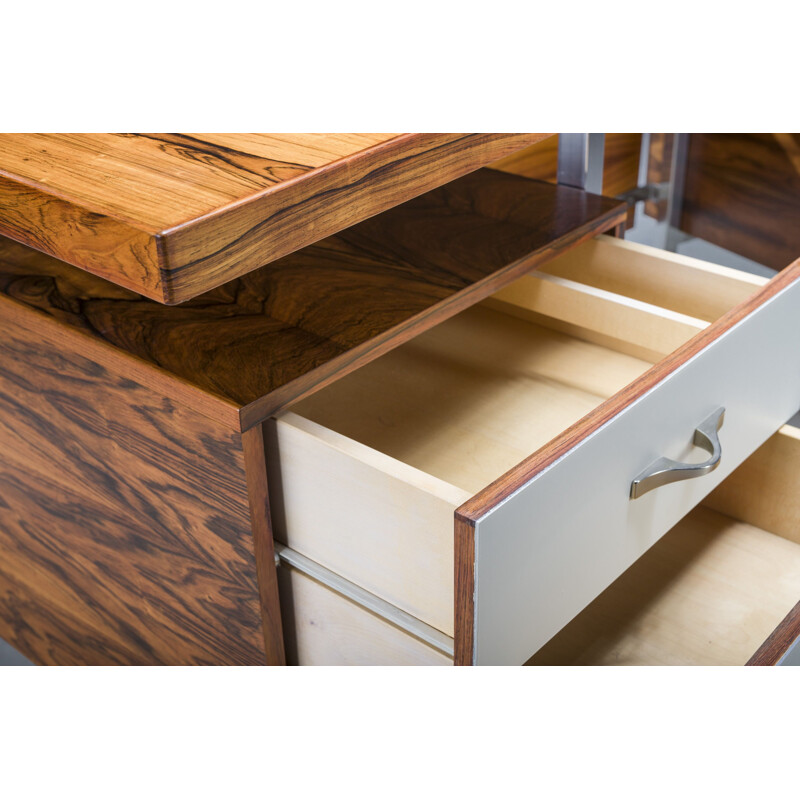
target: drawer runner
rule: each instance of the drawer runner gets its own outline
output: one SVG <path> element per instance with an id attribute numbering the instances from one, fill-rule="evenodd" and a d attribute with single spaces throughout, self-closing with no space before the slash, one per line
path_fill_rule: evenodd
<path id="1" fill-rule="evenodd" d="M 275 555 L 276 567 L 283 563 L 313 579 L 362 608 L 451 658 L 455 655 L 453 639 L 414 617 L 296 551 L 275 541 Z"/>

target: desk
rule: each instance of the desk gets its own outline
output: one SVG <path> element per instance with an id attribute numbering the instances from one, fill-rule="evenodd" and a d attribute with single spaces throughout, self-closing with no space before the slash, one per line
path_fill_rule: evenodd
<path id="1" fill-rule="evenodd" d="M 480 519 L 527 488 L 533 467 L 543 470 L 701 353 L 714 348 L 732 326 L 749 320 L 768 301 L 793 284 L 796 268 L 768 285 L 602 243 L 596 249 L 631 261 L 626 284 L 638 273 L 656 276 L 645 302 L 584 284 L 586 264 L 567 265 L 519 294 L 519 281 L 605 232 L 620 232 L 628 211 L 622 202 L 481 167 L 546 135 L 392 135 L 365 137 L 16 136 L 0 137 L 0 323 L 3 339 L 0 366 L 0 636 L 38 663 L 201 664 L 282 664 L 285 660 L 283 621 L 302 613 L 303 591 L 280 598 L 273 536 L 286 520 L 289 473 L 273 419 L 326 389 L 409 342 L 441 329 L 465 310 L 487 301 L 522 319 L 562 316 L 543 340 L 555 352 L 575 352 L 575 368 L 589 376 L 598 357 L 616 372 L 601 383 L 612 399 L 463 506 L 456 530 L 456 661 L 473 662 L 474 530 Z M 292 551 L 285 541 L 278 548 L 285 563 L 328 581 L 326 592 L 388 621 L 396 659 L 453 658 L 452 591 L 435 625 L 427 610 L 346 573 Z M 335 555 L 356 506 L 372 529 L 389 507 L 376 483 L 359 483 L 362 494 L 335 493 L 336 473 L 322 486 L 314 472 L 342 455 L 349 471 L 354 447 L 332 436 L 298 455 L 299 476 L 312 486 L 298 506 Z M 741 428 L 740 460 L 781 425 L 795 399 L 795 385 L 777 387 L 753 430 Z M 576 377 L 564 396 L 565 408 L 537 409 L 536 428 L 546 443 L 570 415 L 597 402 Z M 711 289 L 714 308 L 689 315 L 653 304 L 685 301 L 668 282 L 679 271 Z M 443 483 L 416 474 L 402 486 L 425 493 L 444 519 L 475 491 L 442 490 Z M 381 556 L 385 566 L 426 529 L 409 529 L 403 514 L 417 514 L 419 494 L 393 500 L 400 540 Z M 622 356 L 571 342 L 579 335 L 601 347 L 626 339 Z M 651 360 L 665 359 L 616 395 Z M 616 319 L 623 318 L 647 329 L 621 332 Z M 404 566 L 391 577 L 406 592 Z M 772 362 L 764 364 L 764 385 L 773 380 Z M 368 454 L 369 468 L 390 463 Z M 290 435 L 317 429 L 305 422 Z M 491 342 L 474 342 L 475 357 Z M 542 401 L 554 396 L 546 379 Z M 375 641 L 387 631 L 381 620 Z"/>
<path id="2" fill-rule="evenodd" d="M 261 425 L 270 414 L 483 297 L 563 249 L 621 222 L 622 205 L 570 190 L 483 171 L 452 180 L 545 135 L 417 135 L 380 137 L 235 138 L 9 135 L 0 138 L 2 261 L 2 508 L 0 636 L 39 663 L 281 663 L 283 658 Z M 188 265 L 174 256 L 177 241 L 191 257 Z M 241 213 L 247 220 L 247 234 L 234 236 Z M 376 213 L 416 195 L 423 195 L 381 215 Z M 187 300 L 175 309 L 156 301 Z M 209 229 L 226 233 L 215 243 Z"/>

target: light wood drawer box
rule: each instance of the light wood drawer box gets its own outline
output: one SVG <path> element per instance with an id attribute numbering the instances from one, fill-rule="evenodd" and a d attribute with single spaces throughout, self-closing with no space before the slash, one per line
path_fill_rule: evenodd
<path id="1" fill-rule="evenodd" d="M 800 289 L 797 265 L 771 281 L 601 236 L 475 306 L 295 406 L 267 428 L 274 533 L 286 545 L 454 640 L 456 663 L 524 663 L 726 478 L 800 407 L 800 371 L 796 368 L 800 338 Z M 718 408 L 725 407 L 720 466 L 709 475 L 664 486 L 632 501 L 630 482 L 660 456 L 695 462 L 708 458 L 691 447 L 694 428 Z"/>
<path id="2" fill-rule="evenodd" d="M 800 631 L 800 430 L 785 425 L 689 514 L 528 661 L 529 665 L 764 665 L 797 663 Z M 287 631 L 287 655 L 294 664 L 452 664 L 452 656 L 351 602 L 319 582 L 288 567 L 281 570 L 285 611 L 294 623 Z"/>

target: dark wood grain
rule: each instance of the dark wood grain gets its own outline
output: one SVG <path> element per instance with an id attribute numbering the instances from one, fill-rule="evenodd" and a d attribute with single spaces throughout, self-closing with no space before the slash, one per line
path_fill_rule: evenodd
<path id="1" fill-rule="evenodd" d="M 478 520 L 601 427 L 653 388 L 670 374 L 791 283 L 800 278 L 800 259 L 798 259 L 752 296 L 725 314 L 623 389 L 602 403 L 594 410 L 488 486 L 457 509 L 455 513 L 456 527 L 455 550 L 456 572 L 455 600 L 457 613 L 470 613 L 470 605 L 463 600 L 471 591 L 475 560 L 474 537 L 465 534 L 465 525 L 474 528 Z M 474 627 L 474 616 L 470 616 L 462 620 L 456 619 L 456 653 L 460 652 L 467 646 L 459 642 L 459 635 L 464 636 Z"/>
<path id="2" fill-rule="evenodd" d="M 747 662 L 746 666 L 775 666 L 789 648 L 800 636 L 800 603 L 797 603 L 789 613 L 751 658 Z"/>
<path id="3" fill-rule="evenodd" d="M 617 201 L 490 170 L 480 170 L 177 307 L 170 309 L 9 240 L 0 241 L 0 292 L 58 321 L 62 328 L 109 346 L 148 367 L 159 391 L 181 391 L 184 384 L 204 396 L 186 402 L 215 403 L 208 413 L 228 414 L 228 408 L 239 408 L 243 430 L 253 426 L 275 412 L 471 305 L 571 246 L 621 223 L 626 207 Z M 175 376 L 182 384 L 167 387 L 159 377 Z"/>
<path id="4" fill-rule="evenodd" d="M 777 270 L 800 255 L 800 134 L 691 134 L 689 144 L 688 165 L 680 226 L 682 230 Z"/>
<path id="5" fill-rule="evenodd" d="M 454 560 L 455 578 L 454 660 L 455 666 L 469 666 L 473 664 L 474 642 L 474 600 L 475 532 L 474 524 L 456 516 L 455 525 L 455 550 L 456 556 Z"/>
<path id="6" fill-rule="evenodd" d="M 261 611 L 267 662 L 271 665 L 282 665 L 286 663 L 276 562 L 270 508 L 264 432 L 262 425 L 257 425 L 242 434 L 242 440 L 247 479 L 251 521 L 261 602 Z"/>
<path id="7" fill-rule="evenodd" d="M 169 304 L 180 303 L 539 140 L 550 134 L 0 134 L 0 233 L 10 237 L 155 300 Z"/>
<path id="8" fill-rule="evenodd" d="M 85 357 L 67 338 L 53 347 L 3 313 L 14 304 L 4 298 L 0 310 L 0 635 L 37 663 L 148 664 L 258 664 L 267 662 L 253 538 L 251 532 L 241 434 Z"/>

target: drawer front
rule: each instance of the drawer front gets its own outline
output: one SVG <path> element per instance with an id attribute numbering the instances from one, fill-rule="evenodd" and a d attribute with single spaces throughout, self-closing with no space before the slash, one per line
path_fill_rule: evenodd
<path id="1" fill-rule="evenodd" d="M 800 408 L 800 285 L 795 279 L 800 272 L 800 262 L 784 271 L 755 297 L 726 315 L 557 439 L 458 510 L 456 530 L 456 657 L 458 663 L 503 664 L 524 662 L 641 555 Z M 719 467 L 708 475 L 663 486 L 633 500 L 629 497 L 631 481 L 661 456 L 699 462 L 707 457 L 688 454 L 694 429 L 718 408 L 725 407 L 725 421 L 720 433 L 722 457 Z"/>

